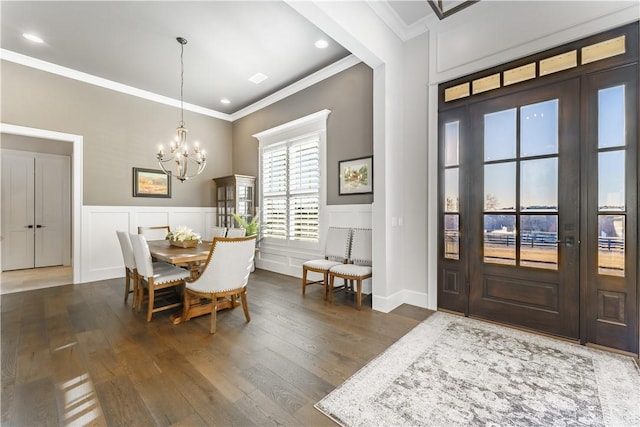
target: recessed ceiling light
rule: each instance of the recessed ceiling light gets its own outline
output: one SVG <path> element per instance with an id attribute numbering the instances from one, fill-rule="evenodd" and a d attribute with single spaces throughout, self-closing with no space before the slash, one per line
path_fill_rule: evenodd
<path id="1" fill-rule="evenodd" d="M 321 39 L 319 39 L 314 43 L 315 47 L 322 49 L 326 48 L 329 44 L 327 40 Z"/>
<path id="2" fill-rule="evenodd" d="M 258 84 L 267 79 L 269 77 L 262 73 L 258 73 L 248 79 L 252 82 Z"/>
<path id="3" fill-rule="evenodd" d="M 230 104 L 231 101 L 229 99 L 225 98 L 224 98 L 219 101 L 223 104 Z"/>
<path id="4" fill-rule="evenodd" d="M 43 39 L 33 34 L 29 33 L 23 33 L 23 37 L 26 39 L 35 43 L 44 43 Z"/>

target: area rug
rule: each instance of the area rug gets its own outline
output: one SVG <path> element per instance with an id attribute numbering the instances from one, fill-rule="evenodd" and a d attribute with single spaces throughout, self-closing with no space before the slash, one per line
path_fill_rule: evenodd
<path id="1" fill-rule="evenodd" d="M 345 426 L 460 426 L 467 425 L 498 426 L 640 426 L 640 371 L 631 358 L 463 317 L 436 312 L 315 405 L 319 410 L 339 424 Z"/>

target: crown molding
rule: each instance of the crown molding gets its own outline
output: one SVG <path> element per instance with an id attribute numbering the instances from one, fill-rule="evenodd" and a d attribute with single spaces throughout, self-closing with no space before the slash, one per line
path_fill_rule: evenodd
<path id="1" fill-rule="evenodd" d="M 427 31 L 428 30 L 427 23 L 429 20 L 429 15 L 420 19 L 411 25 L 406 25 L 405 23 L 387 1 L 367 1 L 368 5 L 397 36 L 404 42 L 405 42 Z"/>
<path id="2" fill-rule="evenodd" d="M 234 121 L 253 113 L 283 99 L 307 88 L 362 62 L 362 61 L 353 55 L 350 55 L 326 67 L 266 97 L 259 101 L 231 114 L 231 121 Z"/>
<path id="3" fill-rule="evenodd" d="M 0 60 L 5 60 L 58 75 L 119 92 L 178 108 L 182 107 L 180 101 L 175 99 L 150 92 L 58 65 L 4 49 L 0 49 Z M 184 103 L 184 109 L 189 111 L 232 122 L 268 106 L 360 63 L 359 59 L 352 54 L 342 59 L 262 99 L 232 114 L 227 114 L 189 103 Z"/>
<path id="4" fill-rule="evenodd" d="M 108 89 L 145 99 L 174 107 L 181 108 L 181 101 L 175 99 L 150 92 L 102 78 L 31 57 L 4 49 L 0 49 L 0 59 L 5 60 L 65 77 Z M 232 121 L 231 116 L 227 114 L 189 103 L 184 103 L 184 109 L 190 111 L 212 117 L 228 121 Z"/>

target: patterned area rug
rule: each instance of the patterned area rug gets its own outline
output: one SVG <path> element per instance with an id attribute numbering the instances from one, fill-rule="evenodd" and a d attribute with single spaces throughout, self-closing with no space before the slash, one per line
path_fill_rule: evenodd
<path id="1" fill-rule="evenodd" d="M 476 320 L 437 312 L 389 348 L 315 405 L 322 412 L 343 426 L 459 426 L 463 425 L 504 426 L 640 426 L 640 373 L 633 359 Z"/>

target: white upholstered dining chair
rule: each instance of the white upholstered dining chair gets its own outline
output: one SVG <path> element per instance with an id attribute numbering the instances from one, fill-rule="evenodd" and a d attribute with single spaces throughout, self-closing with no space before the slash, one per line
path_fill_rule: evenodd
<path id="1" fill-rule="evenodd" d="M 170 226 L 167 225 L 163 226 L 138 226 L 138 234 L 143 235 L 147 241 L 156 240 L 165 240 L 167 235 L 170 231 Z"/>
<path id="2" fill-rule="evenodd" d="M 148 298 L 147 321 L 151 321 L 153 313 L 178 307 L 182 305 L 182 301 L 172 302 L 155 307 L 156 299 L 159 290 L 173 290 L 184 285 L 186 279 L 190 277 L 190 271 L 165 262 L 152 262 L 151 256 L 147 242 L 144 236 L 140 234 L 130 234 L 131 242 L 133 249 L 138 277 L 138 294 L 136 298 L 137 306 L 137 311 L 141 310 L 145 287 L 147 291 Z"/>
<path id="3" fill-rule="evenodd" d="M 226 237 L 227 229 L 226 227 L 213 226 L 211 230 L 212 231 L 211 235 L 211 239 L 215 238 L 216 237 Z"/>
<path id="4" fill-rule="evenodd" d="M 346 263 L 349 253 L 351 238 L 351 228 L 329 227 L 327 232 L 324 255 L 324 259 L 316 259 L 307 261 L 303 263 L 302 287 L 302 294 L 305 295 L 307 286 L 313 284 L 319 284 L 323 286 L 323 295 L 325 299 L 327 295 L 328 273 L 331 268 Z M 308 282 L 307 277 L 309 271 L 317 273 L 323 274 L 323 280 Z"/>
<path id="5" fill-rule="evenodd" d="M 255 253 L 255 236 L 234 238 L 214 238 L 209 255 L 203 270 L 197 278 L 186 282 L 184 294 L 183 311 L 183 322 L 191 319 L 190 308 L 191 297 L 210 299 L 212 303 L 210 333 L 214 334 L 216 330 L 216 313 L 219 299 L 229 297 L 235 299 L 238 294 L 240 296 L 246 321 L 250 321 L 247 303 L 246 289 Z"/>
<path id="6" fill-rule="evenodd" d="M 329 275 L 329 300 L 331 303 L 333 299 L 334 283 L 335 278 L 341 278 L 351 283 L 356 282 L 356 308 L 361 311 L 362 301 L 362 281 L 372 277 L 372 229 L 353 229 L 352 234 L 351 246 L 349 254 L 349 262 L 346 264 L 341 264 L 330 268 Z"/>
<path id="7" fill-rule="evenodd" d="M 129 293 L 133 293 L 132 302 L 132 308 L 136 307 L 138 289 L 137 288 L 137 276 L 135 259 L 129 233 L 124 231 L 116 231 L 123 257 L 125 266 L 125 291 L 124 302 L 126 303 L 128 300 Z M 133 287 L 131 290 L 131 283 L 133 283 Z"/>
<path id="8" fill-rule="evenodd" d="M 246 235 L 246 230 L 242 228 L 228 228 L 227 231 L 226 237 L 230 238 L 243 237 Z"/>

